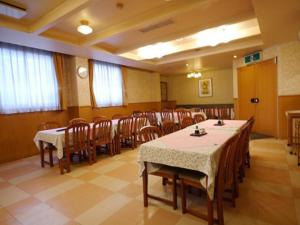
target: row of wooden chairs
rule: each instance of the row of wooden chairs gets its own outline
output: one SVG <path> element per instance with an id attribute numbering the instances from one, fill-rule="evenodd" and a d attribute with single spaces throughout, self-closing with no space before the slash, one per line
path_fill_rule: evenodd
<path id="1" fill-rule="evenodd" d="M 197 112 L 204 112 L 208 119 L 224 119 L 230 120 L 232 119 L 234 115 L 233 114 L 233 108 L 231 107 L 210 107 L 206 108 L 195 108 L 194 111 Z"/>
<path id="2" fill-rule="evenodd" d="M 200 179 L 207 179 L 206 175 L 200 172 L 167 166 L 162 166 L 161 168 L 150 174 L 162 177 L 171 181 L 172 187 L 172 200 L 159 197 L 148 193 L 148 177 L 147 164 L 145 163 L 145 169 L 143 173 L 143 184 L 144 206 L 148 207 L 148 198 L 152 198 L 166 203 L 173 206 L 173 209 L 177 209 L 177 181 L 180 180 L 181 189 L 182 213 L 189 213 L 203 219 L 207 220 L 209 225 L 213 224 L 215 220 L 213 214 L 213 200 L 210 199 L 208 195 L 207 188 L 200 183 Z M 223 201 L 226 190 L 230 190 L 231 196 L 230 200 L 233 206 L 235 206 L 235 199 L 239 196 L 238 181 L 239 176 L 241 180 L 245 175 L 245 166 L 250 167 L 249 140 L 250 133 L 255 120 L 252 116 L 241 129 L 240 132 L 235 135 L 227 141 L 222 149 L 219 160 L 218 171 L 215 181 L 215 195 L 214 200 L 216 201 L 217 209 L 217 222 L 222 225 L 224 224 L 223 207 Z M 202 190 L 207 195 L 207 212 L 206 214 L 187 207 L 186 191 L 190 187 Z M 161 136 L 161 132 L 157 127 L 149 126 L 141 129 L 140 133 L 147 142 Z"/>

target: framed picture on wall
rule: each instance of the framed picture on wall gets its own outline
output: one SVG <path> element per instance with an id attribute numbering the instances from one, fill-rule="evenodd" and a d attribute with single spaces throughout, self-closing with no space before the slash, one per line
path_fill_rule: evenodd
<path id="1" fill-rule="evenodd" d="M 199 96 L 202 97 L 208 97 L 212 96 L 212 79 L 210 78 L 206 79 L 199 80 Z"/>

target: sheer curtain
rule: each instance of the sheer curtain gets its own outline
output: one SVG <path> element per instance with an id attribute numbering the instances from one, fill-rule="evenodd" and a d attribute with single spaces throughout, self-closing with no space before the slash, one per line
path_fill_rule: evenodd
<path id="1" fill-rule="evenodd" d="M 121 67 L 117 65 L 102 62 L 94 61 L 93 70 L 93 89 L 95 100 L 96 106 L 102 107 L 115 106 L 119 106 L 123 105 L 123 87 Z"/>
<path id="2" fill-rule="evenodd" d="M 58 85 L 52 53 L 40 50 L 2 43 L 0 43 L 0 113 L 10 114 L 11 113 L 26 112 L 39 111 L 56 110 L 60 108 Z"/>

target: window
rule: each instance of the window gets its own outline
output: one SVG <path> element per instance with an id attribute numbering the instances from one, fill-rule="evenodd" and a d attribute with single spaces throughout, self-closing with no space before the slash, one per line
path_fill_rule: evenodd
<path id="1" fill-rule="evenodd" d="M 2 43 L 0 43 L 0 113 L 8 114 L 12 113 L 40 111 L 55 110 L 59 109 L 60 105 L 59 100 L 58 85 L 52 53 L 40 50 Z"/>
<path id="2" fill-rule="evenodd" d="M 115 106 L 119 106 L 123 105 L 123 84 L 121 67 L 117 65 L 101 62 L 95 61 L 93 65 L 93 91 L 94 93 L 96 106 L 102 107 Z"/>

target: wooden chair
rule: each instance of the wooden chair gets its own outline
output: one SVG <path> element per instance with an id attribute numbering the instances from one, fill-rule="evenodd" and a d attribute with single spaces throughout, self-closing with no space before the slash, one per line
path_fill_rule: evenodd
<path id="1" fill-rule="evenodd" d="M 227 120 L 231 120 L 231 108 L 227 107 L 221 107 L 223 108 L 219 108 L 218 111 L 218 118 L 220 119 Z"/>
<path id="2" fill-rule="evenodd" d="M 164 109 L 160 112 L 161 116 L 161 121 L 162 123 L 167 120 L 169 121 L 173 121 L 174 123 L 174 115 L 172 110 L 168 109 Z"/>
<path id="3" fill-rule="evenodd" d="M 148 120 L 150 125 L 153 126 L 159 126 L 159 124 L 156 116 L 156 112 L 154 111 L 146 111 L 145 114 Z"/>
<path id="4" fill-rule="evenodd" d="M 148 173 L 147 165 L 146 161 L 144 164 L 145 168 L 143 172 L 143 189 L 144 203 L 144 207 L 148 207 L 148 198 L 151 198 L 156 200 L 161 201 L 172 206 L 174 210 L 177 209 L 177 187 L 176 182 L 178 178 L 177 172 L 176 168 L 163 165 L 157 170 L 153 172 Z M 148 193 L 148 175 L 160 176 L 164 179 L 168 180 L 169 179 L 172 186 L 172 200 L 167 199 L 156 196 L 153 195 Z M 161 132 L 159 128 L 155 126 L 146 126 L 141 129 L 140 134 L 143 140 L 146 142 L 153 140 L 157 138 L 161 137 Z"/>
<path id="5" fill-rule="evenodd" d="M 53 151 L 57 149 L 51 144 L 49 142 L 47 145 L 42 148 L 41 147 L 40 153 L 41 163 L 41 167 L 44 167 L 45 163 L 48 164 L 49 164 L 50 167 L 52 167 L 54 166 L 53 159 Z M 59 128 L 60 126 L 57 122 L 49 121 L 50 122 L 45 122 L 41 123 L 38 127 L 38 131 L 52 129 Z M 49 162 L 47 161 L 45 161 L 45 156 L 44 158 L 45 152 L 45 150 L 47 150 L 49 154 Z"/>
<path id="6" fill-rule="evenodd" d="M 92 121 L 94 122 L 92 123 L 94 123 L 100 120 L 106 120 L 108 119 L 104 116 L 96 116 L 98 117 L 94 117 Z"/>
<path id="7" fill-rule="evenodd" d="M 93 161 L 96 162 L 96 149 L 97 147 L 101 147 L 102 145 L 106 145 L 111 156 L 113 156 L 113 152 L 114 152 L 112 144 L 112 121 L 110 120 L 97 120 L 93 125 L 92 136 L 93 156 Z"/>
<path id="8" fill-rule="evenodd" d="M 183 170 L 179 173 L 179 177 L 181 185 L 182 213 L 189 213 L 200 218 L 207 220 L 209 225 L 211 225 L 214 223 L 213 210 L 213 200 L 209 198 L 207 191 L 207 187 L 201 186 L 200 179 L 207 179 L 206 175 L 200 172 L 188 170 Z M 218 224 L 224 225 L 223 206 L 223 197 L 225 189 L 232 186 L 234 177 L 234 165 L 236 153 L 236 145 L 239 133 L 228 140 L 225 144 L 221 151 L 218 167 L 218 171 L 217 175 L 215 179 L 215 189 L 214 191 L 215 195 L 214 199 L 217 204 L 217 210 Z M 188 186 L 191 186 L 202 190 L 206 193 L 207 197 L 207 213 L 206 215 L 201 212 L 192 209 L 187 207 L 186 196 L 186 190 Z"/>
<path id="9" fill-rule="evenodd" d="M 145 126 L 141 128 L 139 134 L 140 138 L 142 141 L 143 142 L 147 142 L 153 140 L 162 136 L 161 131 L 157 126 L 153 126 L 151 125 L 149 126 Z"/>
<path id="10" fill-rule="evenodd" d="M 162 127 L 161 127 L 163 135 L 166 135 L 174 132 L 178 130 L 178 127 L 175 122 L 167 120 L 166 120 L 162 123 Z"/>
<path id="11" fill-rule="evenodd" d="M 124 115 L 120 114 L 115 114 L 112 116 L 112 120 L 117 119 L 119 119 L 125 117 Z"/>
<path id="12" fill-rule="evenodd" d="M 205 121 L 205 119 L 203 115 L 201 114 L 195 114 L 193 120 L 194 118 L 194 123 L 199 123 L 203 121 Z"/>
<path id="13" fill-rule="evenodd" d="M 74 118 L 69 121 L 69 125 L 71 125 L 79 123 L 88 123 L 88 121 L 86 119 L 82 118 Z"/>
<path id="14" fill-rule="evenodd" d="M 184 117 L 181 122 L 181 129 L 183 129 L 194 124 L 194 121 L 192 117 L 186 116 L 188 117 Z"/>
<path id="15" fill-rule="evenodd" d="M 182 120 L 186 117 L 188 117 L 192 118 L 192 116 L 191 112 L 185 109 L 176 111 L 177 113 L 178 122 L 181 129 L 182 124 Z"/>
<path id="16" fill-rule="evenodd" d="M 92 157 L 94 154 L 90 145 L 90 127 L 88 123 L 75 123 L 68 126 L 65 131 L 65 140 L 64 157 L 59 160 L 60 171 L 62 175 L 63 174 L 65 168 L 68 172 L 72 171 L 70 166 L 71 162 L 71 157 L 74 153 L 78 155 L 81 161 L 82 157 L 83 157 L 87 155 L 89 159 L 89 163 L 91 164 L 93 162 Z"/>
<path id="17" fill-rule="evenodd" d="M 116 154 L 120 154 L 121 142 L 124 144 L 130 142 L 132 149 L 134 149 L 134 145 L 133 128 L 133 118 L 131 117 L 123 117 L 119 119 L 117 127 L 117 131 L 116 131 L 114 139 L 115 147 L 115 152 Z"/>
<path id="18" fill-rule="evenodd" d="M 133 111 L 132 115 L 135 119 L 135 117 L 144 115 L 145 114 L 141 111 L 135 110 L 137 111 Z"/>
<path id="19" fill-rule="evenodd" d="M 147 117 L 144 115 L 137 115 L 134 119 L 134 127 L 133 131 L 134 139 L 134 147 L 137 147 L 137 142 L 140 141 L 139 134 L 141 128 L 147 125 Z"/>
<path id="20" fill-rule="evenodd" d="M 249 148 L 250 136 L 253 126 L 255 122 L 255 118 L 252 116 L 248 121 L 249 125 L 247 131 L 246 142 L 244 150 L 245 150 L 244 155 L 244 163 L 249 169 L 250 167 L 250 155 Z"/>

